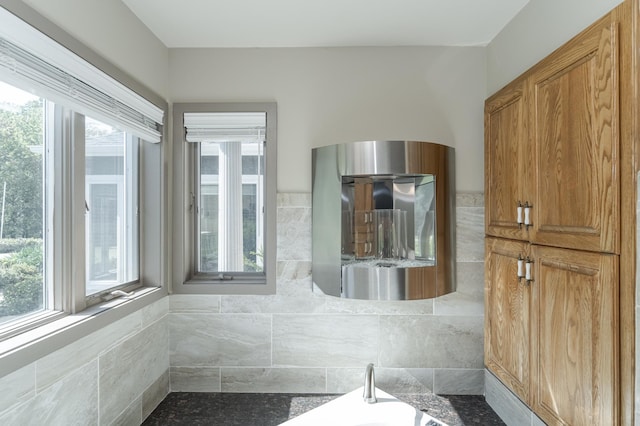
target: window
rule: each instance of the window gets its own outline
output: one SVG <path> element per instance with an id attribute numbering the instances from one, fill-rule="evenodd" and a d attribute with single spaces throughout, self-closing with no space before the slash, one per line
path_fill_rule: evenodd
<path id="1" fill-rule="evenodd" d="M 119 129 L 87 117 L 85 121 L 85 185 L 86 291 L 86 295 L 94 295 L 114 287 L 138 280 L 138 168 L 138 140 Z"/>
<path id="2" fill-rule="evenodd" d="M 116 288 L 140 285 L 138 273 L 139 233 L 138 204 L 138 139 L 117 128 L 74 112 L 0 81 L 0 169 L 1 201 L 0 224 L 0 324 L 18 322 L 35 314 L 62 312 L 65 308 L 62 300 L 56 300 L 55 293 L 74 292 L 79 302 L 68 308 L 76 311 L 100 301 Z M 56 269 L 63 269 L 62 252 L 73 260 L 72 268 L 77 269 L 84 258 L 85 279 L 75 281 L 70 277 L 56 279 Z M 74 216 L 72 228 L 66 234 L 54 220 L 54 212 L 71 212 L 85 209 L 85 214 Z M 75 182 L 84 182 L 84 192 L 64 192 L 67 176 Z M 74 130 L 64 137 L 65 120 L 74 123 Z M 74 244 L 75 237 L 84 233 L 85 244 Z"/>
<path id="3" fill-rule="evenodd" d="M 110 308 L 104 302 L 144 286 L 160 286 L 163 272 L 157 261 L 163 257 L 161 212 L 163 207 L 162 183 L 162 145 L 142 142 L 160 142 L 164 111 L 17 18 L 0 7 L 0 45 L 3 51 L 0 66 L 0 266 L 0 341 L 64 316 L 94 306 L 93 313 Z M 157 189 L 145 192 L 145 187 Z"/>
<path id="4" fill-rule="evenodd" d="M 197 273 L 231 272 L 262 272 L 263 268 L 261 255 L 264 249 L 263 242 L 263 226 L 264 196 L 264 131 L 266 124 L 265 113 L 247 113 L 229 114 L 221 113 L 206 118 L 219 127 L 211 135 L 194 137 L 197 144 L 199 171 L 197 178 L 198 183 L 197 224 L 199 240 L 196 247 L 200 261 L 197 267 Z M 239 126 L 238 120 L 242 120 L 243 129 L 248 130 L 247 134 L 238 136 L 228 134 L 235 130 L 233 126 Z M 197 114 L 185 113 L 186 119 L 203 116 Z M 187 141 L 191 137 L 187 133 Z"/>
<path id="5" fill-rule="evenodd" d="M 49 189 L 44 175 L 49 166 L 45 154 L 51 142 L 45 139 L 46 129 L 50 125 L 45 118 L 46 102 L 42 99 L 0 82 L 0 176 L 1 201 L 0 224 L 0 325 L 24 316 L 42 312 L 51 302 L 46 290 L 48 278 L 44 260 L 49 250 L 47 246 L 47 231 L 50 218 L 46 211 Z"/>
<path id="6" fill-rule="evenodd" d="M 174 104 L 174 127 L 176 135 L 174 150 L 176 175 L 180 175 L 180 183 L 176 186 L 183 189 L 176 198 L 184 233 L 173 237 L 181 244 L 184 256 L 176 256 L 175 270 L 182 284 L 173 288 L 176 292 L 199 293 L 273 293 L 275 289 L 275 168 L 276 143 L 275 138 L 276 104 Z"/>

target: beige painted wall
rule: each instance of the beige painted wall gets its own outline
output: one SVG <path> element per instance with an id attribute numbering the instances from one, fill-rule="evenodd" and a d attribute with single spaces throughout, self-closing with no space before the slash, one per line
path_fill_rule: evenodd
<path id="1" fill-rule="evenodd" d="M 532 66 L 617 5 L 621 3 L 621 0 L 531 0 L 511 22 L 497 35 L 487 47 L 487 96 L 492 94 Z"/>
<path id="2" fill-rule="evenodd" d="M 275 100 L 278 104 L 278 192 L 309 192 L 311 188 L 311 151 L 313 147 L 353 141 L 380 139 L 428 140 L 456 147 L 457 191 L 481 191 L 483 174 L 483 120 L 482 111 L 485 94 L 485 48 L 424 47 L 412 48 L 394 47 L 389 48 L 223 49 L 170 49 L 170 96 L 173 102 Z"/>
<path id="3" fill-rule="evenodd" d="M 457 191 L 481 191 L 483 174 L 482 149 L 482 101 L 621 1 L 618 0 L 531 0 L 523 9 L 487 47 L 465 48 L 432 47 L 277 49 L 167 49 L 131 12 L 122 2 L 97 0 L 24 0 L 29 5 L 155 92 L 174 101 L 213 101 L 276 100 L 279 105 L 278 191 L 310 191 L 310 152 L 313 147 L 356 140 L 379 139 L 418 139 L 439 142 L 456 147 Z"/>
<path id="4" fill-rule="evenodd" d="M 138 19 L 121 1 L 89 0 L 24 0 L 24 2 L 55 24 L 61 27 L 71 35 L 97 52 L 106 59 L 159 95 L 167 98 L 167 89 L 168 49 Z"/>

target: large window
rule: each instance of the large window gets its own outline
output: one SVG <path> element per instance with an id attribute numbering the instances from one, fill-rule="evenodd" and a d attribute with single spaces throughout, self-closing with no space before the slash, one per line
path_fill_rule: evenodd
<path id="1" fill-rule="evenodd" d="M 139 144 L 138 139 L 117 128 L 32 95 L 11 85 L 0 82 L 0 207 L 0 324 L 13 322 L 34 314 L 64 310 L 64 302 L 56 299 L 55 294 L 74 293 L 78 302 L 69 308 L 76 311 L 109 297 L 114 289 L 136 286 L 139 280 L 138 155 Z M 64 268 L 63 253 L 72 258 L 71 268 L 85 270 L 85 279 L 74 281 L 78 276 L 65 276 L 58 271 Z M 70 229 L 63 229 L 65 212 L 69 217 Z M 84 180 L 84 192 L 75 189 Z M 71 182 L 72 191 L 65 191 L 66 182 Z M 66 132 L 65 123 L 73 123 Z M 83 232 L 85 244 L 79 244 Z M 72 213 L 84 210 L 83 216 Z"/>
<path id="2" fill-rule="evenodd" d="M 275 288 L 275 149 L 275 104 L 176 104 L 173 109 L 177 139 L 174 151 L 176 174 L 180 174 L 181 183 L 176 186 L 183 189 L 176 198 L 180 204 L 179 212 L 185 212 L 177 221 L 182 221 L 184 232 L 177 240 L 183 244 L 184 257 L 176 256 L 176 269 L 182 283 L 174 288 L 178 292 L 245 293 L 272 293 Z"/>
<path id="3" fill-rule="evenodd" d="M 123 296 L 132 298 L 150 291 L 141 286 L 157 287 L 161 284 L 163 183 L 161 145 L 163 110 L 4 9 L 0 8 L 0 136 L 0 341 L 60 318 L 93 307 L 90 316 L 118 305 L 112 299 Z"/>

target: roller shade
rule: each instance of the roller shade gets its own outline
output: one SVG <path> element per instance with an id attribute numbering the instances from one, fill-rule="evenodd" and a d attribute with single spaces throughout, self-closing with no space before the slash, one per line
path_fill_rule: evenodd
<path id="1" fill-rule="evenodd" d="M 266 114 L 262 112 L 255 113 L 251 112 L 243 112 L 239 113 L 184 113 L 185 139 L 188 142 L 263 142 L 266 138 L 265 134 L 266 124 Z"/>
<path id="2" fill-rule="evenodd" d="M 40 32 L 4 9 L 0 7 L 0 80 L 19 88 L 55 102 L 119 128 L 144 140 L 156 143 L 161 141 L 163 117 L 164 111 L 66 48 Z"/>

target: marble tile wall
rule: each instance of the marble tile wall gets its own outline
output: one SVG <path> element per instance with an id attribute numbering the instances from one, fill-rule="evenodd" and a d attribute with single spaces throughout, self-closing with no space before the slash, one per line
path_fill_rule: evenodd
<path id="1" fill-rule="evenodd" d="M 171 391 L 344 393 L 362 385 L 365 364 L 372 362 L 376 365 L 376 382 L 379 387 L 389 392 L 422 392 L 427 390 L 450 394 L 484 394 L 483 347 L 483 323 L 484 207 L 482 194 L 457 194 L 457 292 L 436 299 L 400 302 L 345 300 L 313 293 L 311 287 L 311 193 L 280 193 L 278 197 L 277 294 L 268 296 L 232 296 L 170 295 L 169 342 Z"/>
<path id="2" fill-rule="evenodd" d="M 167 318 L 169 307 L 168 298 L 164 298 L 110 325 L 40 359 L 0 379 L 0 425 L 26 425 L 30 424 L 55 425 L 139 425 L 166 395 L 169 390 L 169 332 Z"/>
<path id="3" fill-rule="evenodd" d="M 0 379 L 0 424 L 29 424 L 34 418 L 48 424 L 138 425 L 149 414 L 171 389 L 175 391 L 343 393 L 361 385 L 364 367 L 369 362 L 376 364 L 377 385 L 390 392 L 423 392 L 428 390 L 448 394 L 483 394 L 485 377 L 482 362 L 483 288 L 483 199 L 481 194 L 459 194 L 457 198 L 457 292 L 434 300 L 393 302 L 346 300 L 311 293 L 311 194 L 278 194 L 278 231 L 277 294 L 269 296 L 228 296 L 172 295 L 36 361 Z"/>

